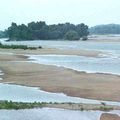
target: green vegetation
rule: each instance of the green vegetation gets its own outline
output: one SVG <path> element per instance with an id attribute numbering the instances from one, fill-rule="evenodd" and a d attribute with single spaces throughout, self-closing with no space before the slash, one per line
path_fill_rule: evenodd
<path id="1" fill-rule="evenodd" d="M 99 110 L 104 111 L 108 111 L 113 110 L 113 107 L 101 106 L 99 109 Z"/>
<path id="2" fill-rule="evenodd" d="M 89 30 L 90 34 L 104 34 L 102 35 L 107 34 L 120 34 L 120 25 L 118 24 L 108 24 L 106 25 L 98 25 L 90 28 Z"/>
<path id="3" fill-rule="evenodd" d="M 39 102 L 29 103 L 16 102 L 8 101 L 0 101 L 0 109 L 17 109 L 15 110 L 21 109 L 25 109 L 40 108 L 47 107 L 60 108 L 58 107 L 63 108 L 59 106 L 62 106 L 64 104 L 65 106 L 68 105 L 70 106 L 66 107 L 66 109 L 75 109 L 75 106 L 78 111 L 79 110 L 82 110 L 80 111 L 89 110 L 96 110 L 105 111 L 109 111 L 114 109 L 114 107 L 106 106 L 99 106 L 99 108 L 96 104 L 96 108 L 94 105 L 92 109 L 91 105 L 89 106 L 88 104 L 87 106 L 83 104 L 68 103 L 56 103 L 58 102 L 52 103 L 53 102 L 48 103 L 44 102 L 40 103 Z M 77 107 L 76 107 L 77 104 L 79 106 Z M 63 107 L 64 109 L 64 106 Z"/>
<path id="4" fill-rule="evenodd" d="M 7 36 L 6 31 L 4 32 L 5 31 L 0 31 L 0 38 L 6 38 Z"/>
<path id="5" fill-rule="evenodd" d="M 65 35 L 64 39 L 69 40 L 79 40 L 80 39 L 78 33 L 76 31 L 70 30 L 72 31 L 68 31 Z"/>
<path id="6" fill-rule="evenodd" d="M 27 24 L 29 25 L 23 25 L 25 24 L 19 25 L 15 24 L 17 23 L 12 23 L 12 25 L 8 28 L 7 33 L 8 36 L 10 40 L 38 40 L 36 39 L 43 40 L 50 40 L 65 39 L 63 38 L 70 40 L 79 40 L 80 38 L 87 37 L 89 33 L 88 30 L 88 26 L 83 23 L 76 25 L 68 23 L 62 24 L 52 25 L 48 25 L 44 22 L 40 21 L 41 22 L 35 22 L 37 23 L 33 22 Z"/>
<path id="7" fill-rule="evenodd" d="M 26 49 L 35 50 L 37 49 L 37 47 L 29 47 L 25 45 L 4 45 L 0 43 L 0 48 L 5 49 L 21 49 L 28 50 Z M 43 47 L 39 46 L 38 48 L 40 49 Z"/>
<path id="8" fill-rule="evenodd" d="M 9 101 L 11 102 L 5 101 L 1 102 L 0 103 L 0 109 L 17 109 L 15 110 L 22 109 L 29 109 L 37 107 L 41 108 L 44 104 L 45 103 L 35 103 L 37 102 L 31 103 L 21 103 L 20 101 L 20 103 Z"/>

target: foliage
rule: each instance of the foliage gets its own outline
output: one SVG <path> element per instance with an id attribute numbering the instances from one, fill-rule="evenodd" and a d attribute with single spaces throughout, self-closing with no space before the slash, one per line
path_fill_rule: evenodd
<path id="1" fill-rule="evenodd" d="M 25 45 L 4 45 L 0 43 L 0 48 L 5 49 L 21 49 L 28 50 L 26 49 L 35 50 L 37 49 L 37 47 L 29 47 Z M 38 48 L 40 49 L 43 47 L 39 46 Z"/>
<path id="2" fill-rule="evenodd" d="M 89 29 L 90 34 L 120 34 L 120 25 L 118 24 L 108 24 L 106 25 L 98 25 Z"/>
<path id="3" fill-rule="evenodd" d="M 17 109 L 15 110 L 22 109 L 29 109 L 36 108 L 49 107 L 50 105 L 57 106 L 58 104 L 58 106 L 62 104 L 73 106 L 75 105 L 76 107 L 76 104 L 74 103 L 69 103 L 71 102 L 67 103 L 56 103 L 58 102 L 52 103 L 53 102 L 48 103 L 44 102 L 40 103 L 41 102 L 27 103 L 19 102 L 5 101 L 0 101 L 0 109 Z M 93 106 L 93 109 L 90 105 L 90 110 L 96 110 L 107 111 L 114 110 L 114 108 L 109 106 L 103 106 L 97 107 L 97 105 L 95 109 Z M 87 108 L 83 106 L 85 104 L 81 105 L 83 104 L 79 105 L 81 111 L 86 110 L 88 110 L 89 107 Z"/>
<path id="4" fill-rule="evenodd" d="M 77 32 L 72 30 L 69 31 L 65 34 L 64 39 L 69 40 L 79 40 L 80 38 Z"/>
<path id="5" fill-rule="evenodd" d="M 81 39 L 84 41 L 88 40 L 89 39 L 85 36 Z"/>
<path id="6" fill-rule="evenodd" d="M 76 34 L 75 41 L 77 36 L 77 40 L 78 38 L 82 38 L 83 36 L 87 36 L 89 34 L 88 30 L 88 26 L 82 23 L 82 24 L 75 25 L 73 24 L 68 23 L 62 24 L 52 25 L 48 25 L 43 21 L 39 21 L 41 22 L 32 22 L 27 24 L 29 25 L 23 25 L 25 24 L 19 25 L 15 24 L 17 23 L 12 23 L 10 27 L 8 28 L 7 33 L 9 37 L 10 40 L 33 40 L 38 39 L 49 40 L 54 39 L 52 40 L 57 39 L 64 39 L 66 34 L 70 31 L 74 31 L 74 34 Z M 72 36 L 74 38 L 69 38 L 71 39 L 75 38 Z"/>
<path id="7" fill-rule="evenodd" d="M 18 102 L 20 103 L 9 101 L 10 102 L 6 101 L 2 101 L 4 102 L 0 102 L 0 109 L 17 109 L 15 110 L 22 109 L 29 109 L 37 107 L 41 107 L 45 104 L 43 103 L 39 103 L 33 102 L 35 103 L 26 103 Z"/>
<path id="8" fill-rule="evenodd" d="M 6 38 L 7 36 L 6 31 L 0 31 L 0 38 Z"/>
<path id="9" fill-rule="evenodd" d="M 104 106 L 100 106 L 99 110 L 104 111 L 109 111 L 114 109 L 111 107 Z"/>

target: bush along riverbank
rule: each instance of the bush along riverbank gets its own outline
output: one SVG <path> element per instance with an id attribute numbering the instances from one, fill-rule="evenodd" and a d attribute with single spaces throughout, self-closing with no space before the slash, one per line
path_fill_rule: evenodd
<path id="1" fill-rule="evenodd" d="M 94 110 L 107 111 L 116 110 L 120 110 L 120 107 L 116 106 L 108 106 L 104 105 L 100 104 L 102 105 L 97 105 L 83 104 L 67 103 L 51 103 L 53 102 L 47 103 L 44 102 L 40 103 L 39 102 L 29 103 L 16 102 L 8 101 L 0 101 L 0 109 L 13 109 L 17 110 L 22 109 L 26 109 L 41 108 L 45 107 L 54 108 L 62 109 L 77 110 L 83 111 L 86 110 Z"/>
<path id="2" fill-rule="evenodd" d="M 42 47 L 41 46 L 37 47 L 29 47 L 26 45 L 4 45 L 0 43 L 0 48 L 3 49 L 22 49 L 27 50 L 27 49 L 31 50 L 42 49 Z"/>

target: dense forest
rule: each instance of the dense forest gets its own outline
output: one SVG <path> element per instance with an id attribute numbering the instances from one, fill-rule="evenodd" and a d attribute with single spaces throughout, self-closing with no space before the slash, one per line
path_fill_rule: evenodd
<path id="1" fill-rule="evenodd" d="M 120 34 L 120 25 L 118 24 L 108 24 L 106 25 L 98 25 L 94 27 L 91 27 L 89 30 L 90 34 Z"/>
<path id="2" fill-rule="evenodd" d="M 10 27 L 6 30 L 4 31 L 0 31 L 0 38 L 10 37 L 8 38 L 11 40 L 38 40 L 56 40 L 60 39 L 69 40 L 78 40 L 82 38 L 82 40 L 87 40 L 87 36 L 90 34 L 96 34 L 100 35 L 111 34 L 120 34 L 120 26 L 119 24 L 115 24 L 99 25 L 92 27 L 88 29 L 88 26 L 83 23 L 76 25 L 68 23 L 62 24 L 58 24 L 48 25 L 43 21 L 39 21 L 41 22 L 34 22 L 28 23 L 26 26 L 25 24 L 17 25 L 16 23 L 12 23 Z"/>
<path id="3" fill-rule="evenodd" d="M 7 30 L 7 35 L 8 35 L 10 40 L 35 40 L 39 39 L 44 40 L 51 40 L 51 39 L 55 40 L 59 39 L 74 40 L 79 40 L 81 38 L 84 40 L 86 40 L 89 33 L 88 30 L 88 26 L 83 23 L 76 25 L 68 23 L 62 24 L 58 24 L 48 25 L 43 21 L 39 21 L 41 22 L 34 22 L 28 23 L 26 26 L 25 24 L 17 25 L 16 23 L 12 23 L 10 27 Z"/>

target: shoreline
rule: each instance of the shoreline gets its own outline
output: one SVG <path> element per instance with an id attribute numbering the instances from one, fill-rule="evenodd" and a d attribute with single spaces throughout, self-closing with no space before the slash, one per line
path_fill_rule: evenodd
<path id="1" fill-rule="evenodd" d="M 2 52 L 7 54 L 8 52 L 9 54 L 7 55 L 13 55 L 13 57 L 16 53 L 16 55 L 19 54 L 20 56 L 20 53 L 23 57 L 24 53 L 26 55 L 45 55 L 49 54 L 62 55 L 75 55 L 79 56 L 92 57 L 101 57 L 98 55 L 103 54 L 108 54 L 101 51 L 87 50 L 72 50 L 74 49 L 70 50 L 57 49 L 53 48 L 41 48 L 43 49 L 32 50 L 28 50 L 14 49 L 16 50 L 12 49 L 9 49 L 9 52 L 8 51 L 8 49 L 0 49 L 0 53 L 2 53 Z"/>
<path id="2" fill-rule="evenodd" d="M 26 57 L 19 56 L 13 55 L 11 57 L 7 55 L 1 55 L 0 59 L 2 59 L 6 57 L 6 61 L 2 62 L 0 65 L 5 74 L 2 81 L 0 81 L 2 83 L 8 83 L 21 85 L 35 87 L 39 87 L 43 90 L 45 91 L 52 92 L 60 93 L 61 92 L 67 94 L 68 96 L 79 97 L 88 99 L 92 99 L 109 101 L 120 101 L 119 93 L 120 87 L 119 89 L 120 80 L 119 82 L 120 77 L 115 75 L 105 74 L 94 74 L 82 72 L 78 72 L 73 70 L 69 70 L 62 67 L 57 67 L 53 66 L 43 65 L 27 62 L 8 62 L 11 61 L 15 60 L 20 61 L 25 61 L 26 59 Z M 114 87 L 113 83 L 114 81 L 114 83 L 116 87 Z M 58 77 L 59 75 L 59 79 Z"/>
<path id="3" fill-rule="evenodd" d="M 45 109 L 51 109 L 66 110 L 80 112 L 88 112 L 86 111 L 93 112 L 99 112 L 97 111 L 101 112 L 100 116 L 100 120 L 119 120 L 120 118 L 120 117 L 117 111 L 119 111 L 120 110 L 120 106 L 118 109 L 118 106 L 110 106 L 98 105 L 82 104 L 66 103 L 60 103 L 62 104 L 54 103 L 35 103 L 37 102 L 33 103 L 19 103 L 13 102 L 9 101 L 11 102 L 5 101 L 1 101 L 0 104 L 0 110 L 3 111 L 3 110 L 7 111 L 12 110 L 12 111 L 16 111 L 23 110 L 21 111 L 27 110 L 31 110 L 38 109 L 36 110 Z"/>
<path id="4" fill-rule="evenodd" d="M 90 111 L 88 110 L 97 111 L 107 111 L 120 110 L 120 106 L 110 105 L 106 105 L 100 104 L 102 105 L 94 104 L 90 104 L 74 103 L 60 103 L 54 102 L 56 103 L 50 102 L 51 103 L 41 102 L 26 103 L 20 102 L 4 101 L 0 101 L 0 109 L 18 109 L 16 110 L 21 109 L 27 109 L 42 108 L 54 108 L 63 109 L 70 110 L 85 111 Z"/>
<path id="5" fill-rule="evenodd" d="M 10 54 L 12 55 L 1 55 L 0 57 L 0 61 L 2 61 L 0 64 L 0 69 L 1 67 L 4 73 L 5 73 L 1 82 L 0 80 L 1 83 L 5 83 L 22 85 L 32 87 L 40 87 L 42 91 L 43 90 L 50 92 L 62 92 L 68 95 L 72 96 L 95 99 L 102 100 L 120 101 L 119 92 L 120 91 L 119 87 L 120 81 L 120 77 L 115 75 L 105 74 L 100 74 L 102 73 L 96 74 L 92 73 L 78 72 L 76 71 L 63 68 L 59 68 L 54 66 L 40 65 L 33 63 L 24 63 L 20 61 L 27 61 L 25 60 L 28 58 L 22 55 L 14 55 Z M 120 110 L 120 106 L 111 106 L 83 104 L 74 104 L 68 103 L 70 104 L 47 104 L 46 107 L 63 109 L 74 110 L 95 110 L 106 109 L 107 107 L 107 111 L 109 109 Z M 119 116 L 110 113 L 108 114 L 102 114 L 100 118 L 100 120 L 107 120 L 111 119 L 119 120 Z M 29 50 L 24 52 L 27 53 L 31 54 Z M 18 52 L 14 51 L 14 53 L 19 53 L 20 51 L 21 50 L 16 51 Z M 19 63 L 13 62 L 11 61 L 19 61 L 21 62 Z M 89 95 L 93 95 L 94 96 L 89 96 Z M 36 54 L 40 54 L 39 52 Z M 85 55 L 89 54 L 87 53 L 88 54 L 83 54 Z M 34 53 L 36 52 L 35 50 Z M 60 78 L 57 77 L 59 76 Z"/>

